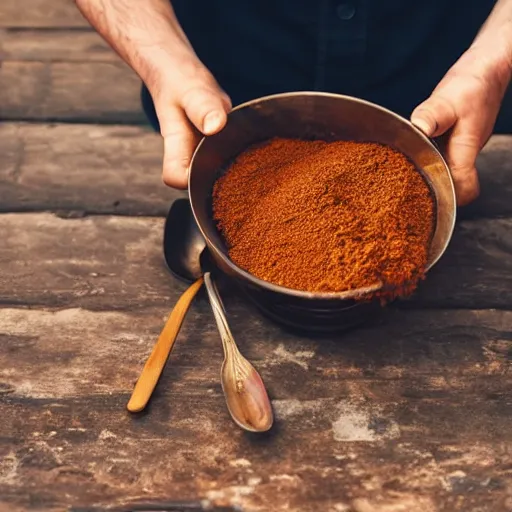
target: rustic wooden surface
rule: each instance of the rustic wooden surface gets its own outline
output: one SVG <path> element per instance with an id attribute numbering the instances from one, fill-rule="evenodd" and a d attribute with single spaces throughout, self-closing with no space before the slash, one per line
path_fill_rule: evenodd
<path id="1" fill-rule="evenodd" d="M 12 29 L 21 28 L 37 28 L 41 29 L 52 28 L 68 28 L 87 27 L 87 23 L 76 8 L 74 2 L 70 0 L 24 0 L 22 5 L 19 0 L 3 0 L 0 4 L 0 27 Z"/>
<path id="2" fill-rule="evenodd" d="M 25 30 L 0 29 L 0 54 L 4 60 L 13 61 L 24 61 L 51 62 L 56 61 L 79 62 L 108 62 L 119 63 L 119 58 L 96 32 L 88 29 L 80 30 L 71 30 L 51 29 L 39 30 L 23 29 Z"/>
<path id="3" fill-rule="evenodd" d="M 139 96 L 140 82 L 134 73 L 129 70 L 123 62 L 28 62 L 4 61 L 0 70 L 0 87 L 3 94 L 0 106 L 0 118 L 7 119 L 39 120 L 43 119 L 73 121 L 114 122 L 142 122 L 144 118 L 140 106 Z"/>
<path id="4" fill-rule="evenodd" d="M 84 309 L 5 308 L 2 315 L 0 433 L 5 449 L 0 494 L 5 505 L 28 507 L 31 502 L 48 509 L 89 504 L 119 505 L 137 500 L 177 497 L 187 502 L 201 498 L 217 504 L 241 504 L 245 510 L 449 511 L 504 510 L 510 505 L 510 380 L 507 376 L 507 362 L 511 348 L 512 314 L 504 311 L 435 311 L 395 312 L 382 327 L 358 330 L 340 339 L 316 341 L 286 335 L 251 313 L 238 301 L 230 301 L 230 318 L 243 350 L 259 369 L 268 386 L 277 415 L 277 427 L 271 435 L 259 438 L 243 434 L 232 424 L 226 412 L 218 380 L 221 357 L 220 343 L 205 300 L 197 301 L 148 413 L 135 418 L 123 411 L 132 386 L 162 322 L 165 308 L 145 308 L 135 311 L 92 311 Z"/>
<path id="5" fill-rule="evenodd" d="M 0 224 L 0 263 L 5 272 L 0 284 L 0 296 L 4 302 L 11 304 L 42 304 L 52 307 L 76 306 L 91 309 L 127 308 L 147 306 L 167 306 L 172 303 L 172 292 L 176 285 L 168 275 L 163 263 L 162 246 L 163 219 L 154 217 L 100 216 L 96 215 L 83 218 L 62 218 L 49 213 L 11 214 L 5 213 Z M 435 308 L 506 309 L 510 306 L 512 285 L 512 219 L 482 219 L 462 222 L 458 225 L 453 241 L 442 261 L 432 272 L 413 298 L 400 304 L 401 308 Z"/>
<path id="6" fill-rule="evenodd" d="M 46 209 L 134 215 L 165 215 L 172 200 L 184 194 L 161 187 L 162 142 L 160 137 L 144 126 L 113 126 L 82 124 L 44 124 L 5 122 L 0 125 L 0 211 L 37 211 Z M 459 212 L 459 216 L 466 219 L 512 217 L 512 161 L 510 157 L 510 138 L 506 136 L 495 136 L 490 141 L 478 159 L 481 184 L 481 195 L 475 203 Z"/>
<path id="7" fill-rule="evenodd" d="M 161 248 L 163 218 L 172 200 L 183 195 L 161 185 L 161 138 L 141 125 L 137 79 L 89 28 L 69 0 L 24 0 L 0 0 L 0 10 L 0 156 L 0 512 L 137 510 L 255 512 L 510 512 L 512 508 L 512 200 L 512 137 L 493 137 L 479 160 L 483 196 L 462 212 L 451 247 L 412 300 L 391 306 L 378 324 L 321 341 L 289 334 L 262 319 L 229 288 L 222 289 L 233 330 L 245 355 L 257 366 L 268 386 L 276 413 L 276 425 L 271 434 L 257 437 L 244 434 L 230 422 L 218 379 L 223 352 L 205 296 L 196 298 L 148 412 L 133 417 L 124 411 L 128 396 L 168 312 L 186 286 L 170 277 L 164 266 Z"/>
<path id="8" fill-rule="evenodd" d="M 90 28 L 70 0 L 25 0 L 21 10 L 19 1 L 3 0 L 0 4 L 0 88 L 3 97 L 0 103 L 0 119 L 24 120 L 33 121 L 50 119 L 70 122 L 145 123 L 139 100 L 140 81 L 133 71 L 124 64 Z"/>
<path id="9" fill-rule="evenodd" d="M 0 211 L 37 211 L 46 209 L 84 212 L 156 215 L 164 216 L 173 199 L 184 194 L 162 186 L 161 172 L 163 149 L 161 138 L 146 127 L 59 124 L 49 125 L 18 123 L 3 123 L 0 127 Z"/>

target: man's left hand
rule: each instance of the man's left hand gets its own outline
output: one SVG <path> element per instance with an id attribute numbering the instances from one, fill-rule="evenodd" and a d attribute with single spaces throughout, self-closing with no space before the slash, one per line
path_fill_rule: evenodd
<path id="1" fill-rule="evenodd" d="M 446 157 L 454 180 L 458 205 L 463 206 L 474 200 L 479 195 L 479 182 L 475 164 L 477 156 L 490 137 L 506 90 L 511 78 L 511 66 L 507 60 L 491 54 L 497 53 L 476 47 L 468 50 L 447 73 L 428 99 L 417 107 L 412 114 L 411 121 L 429 137 L 436 137 L 449 132 L 446 150 Z"/>

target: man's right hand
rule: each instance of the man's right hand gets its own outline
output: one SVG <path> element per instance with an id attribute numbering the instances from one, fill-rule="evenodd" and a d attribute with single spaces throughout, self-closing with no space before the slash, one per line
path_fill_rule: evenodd
<path id="1" fill-rule="evenodd" d="M 231 101 L 197 56 L 177 20 L 169 0 L 145 0 L 141 2 L 126 0 L 75 0 L 81 12 L 106 40 L 135 71 L 148 87 L 154 102 L 164 142 L 163 180 L 167 185 L 178 188 L 186 188 L 188 168 L 192 154 L 202 134 L 211 135 L 220 131 L 226 124 L 227 114 L 231 109 Z"/>

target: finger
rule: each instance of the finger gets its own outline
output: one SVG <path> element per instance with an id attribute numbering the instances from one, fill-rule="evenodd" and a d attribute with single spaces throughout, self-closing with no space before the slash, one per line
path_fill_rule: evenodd
<path id="1" fill-rule="evenodd" d="M 217 86 L 212 86 L 208 84 L 204 84 L 190 87 L 183 95 L 180 102 L 187 116 L 194 125 L 199 130 L 205 135 L 212 135 L 220 131 L 225 125 L 227 121 L 227 114 L 231 109 L 231 103 L 229 97 Z"/>
<path id="2" fill-rule="evenodd" d="M 174 109 L 165 116 L 165 123 L 161 125 L 161 132 L 164 139 L 164 149 L 163 172 L 162 176 L 164 183 L 170 187 L 184 189 L 187 187 L 188 170 L 191 158 L 199 140 L 199 135 L 195 130 L 186 117 L 184 112 L 179 109 Z"/>
<path id="3" fill-rule="evenodd" d="M 462 206 L 467 205 L 478 197 L 480 190 L 478 175 L 475 165 L 476 159 L 479 152 L 479 146 L 475 142 L 460 135 L 454 134 L 448 143 L 447 148 L 447 160 L 454 182 L 457 200 L 457 205 Z"/>
<path id="4" fill-rule="evenodd" d="M 457 115 L 454 107 L 450 101 L 438 94 L 434 93 L 424 102 L 417 107 L 413 112 L 411 116 L 411 122 L 429 137 L 433 137 L 441 135 L 451 128 L 457 122 Z"/>

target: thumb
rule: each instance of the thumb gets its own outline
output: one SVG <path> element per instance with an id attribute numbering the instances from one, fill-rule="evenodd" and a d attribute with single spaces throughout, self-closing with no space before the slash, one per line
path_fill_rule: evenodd
<path id="1" fill-rule="evenodd" d="M 189 119 L 197 129 L 205 135 L 212 135 L 220 131 L 225 125 L 227 121 L 227 114 L 231 109 L 231 103 L 230 99 L 217 83 L 210 74 L 210 78 L 201 83 L 192 83 L 181 93 L 180 104 Z"/>
<path id="2" fill-rule="evenodd" d="M 451 102 L 439 94 L 433 93 L 428 99 L 417 107 L 413 112 L 411 116 L 411 122 L 418 128 L 428 137 L 435 137 L 444 133 L 452 127 L 457 122 L 457 114 Z"/>
<path id="3" fill-rule="evenodd" d="M 161 133 L 164 138 L 164 153 L 163 180 L 167 185 L 177 188 L 187 188 L 187 173 L 192 155 L 200 139 L 201 132 L 205 135 L 211 135 L 220 131 L 225 125 L 227 121 L 227 114 L 231 108 L 231 101 L 209 72 L 204 67 L 202 72 L 190 77 L 181 76 L 182 80 L 169 81 L 169 86 L 165 90 L 165 95 L 158 95 L 154 101 L 160 124 Z M 180 85 L 176 86 L 177 81 Z"/>

